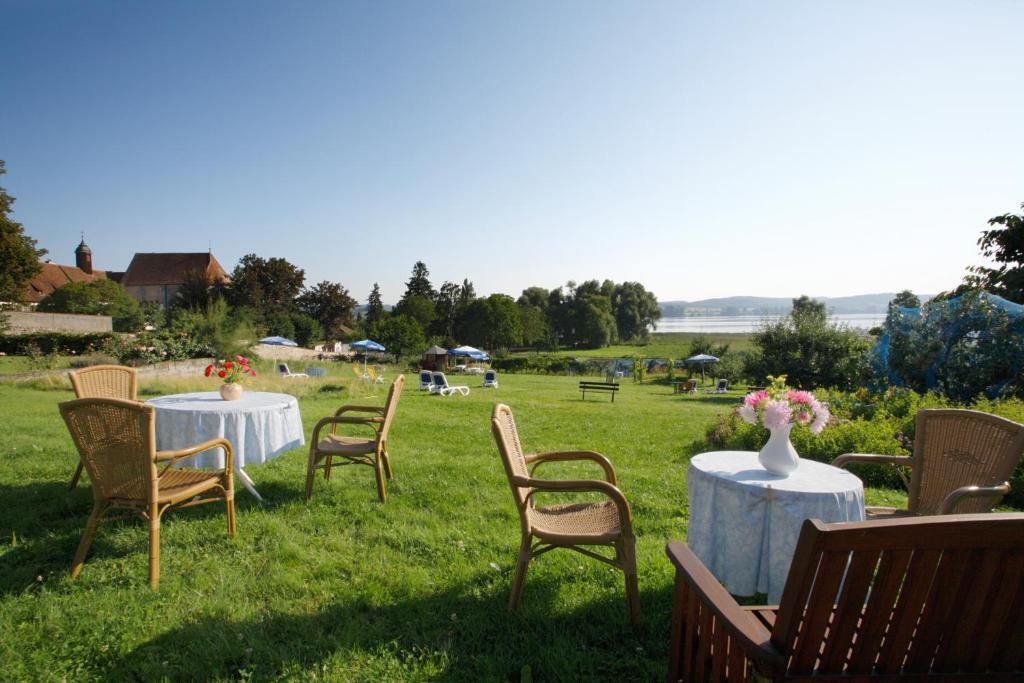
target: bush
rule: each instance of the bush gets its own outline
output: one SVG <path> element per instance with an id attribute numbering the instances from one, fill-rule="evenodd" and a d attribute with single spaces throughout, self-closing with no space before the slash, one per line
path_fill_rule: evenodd
<path id="1" fill-rule="evenodd" d="M 100 365 L 118 364 L 118 359 L 105 353 L 100 352 L 85 355 L 72 359 L 68 365 L 73 369 L 77 369 Z"/>
<path id="2" fill-rule="evenodd" d="M 179 330 L 159 330 L 138 335 L 134 337 L 126 336 L 111 339 L 102 348 L 103 352 L 117 359 L 119 363 L 132 366 L 139 366 L 164 361 L 217 356 L 216 350 L 210 344 L 199 341 L 187 332 Z"/>
<path id="3" fill-rule="evenodd" d="M 109 341 L 120 336 L 110 333 L 100 333 L 78 334 L 51 332 L 36 332 L 18 335 L 0 335 L 0 352 L 15 355 L 29 355 L 29 348 L 33 347 L 38 353 L 51 354 L 56 353 L 68 355 L 79 355 L 91 352 L 101 347 Z"/>

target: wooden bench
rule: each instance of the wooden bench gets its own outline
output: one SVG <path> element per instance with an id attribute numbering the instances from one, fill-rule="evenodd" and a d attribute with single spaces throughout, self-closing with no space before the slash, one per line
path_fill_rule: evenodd
<path id="1" fill-rule="evenodd" d="M 582 396 L 582 400 L 585 400 L 586 391 L 594 391 L 610 393 L 612 402 L 614 402 L 615 394 L 620 388 L 618 383 L 612 382 L 600 382 L 580 381 L 579 386 Z"/>
<path id="2" fill-rule="evenodd" d="M 913 517 L 883 521 L 831 524 L 806 519 L 801 531 L 780 603 L 775 606 L 740 606 L 687 546 L 674 540 L 665 549 L 676 568 L 669 661 L 669 681 L 859 681 L 1024 681 L 1024 556 L 1024 514 L 975 514 Z"/>
<path id="3" fill-rule="evenodd" d="M 675 394 L 686 393 L 696 393 L 697 381 L 692 379 L 677 382 L 673 382 L 674 392 Z"/>

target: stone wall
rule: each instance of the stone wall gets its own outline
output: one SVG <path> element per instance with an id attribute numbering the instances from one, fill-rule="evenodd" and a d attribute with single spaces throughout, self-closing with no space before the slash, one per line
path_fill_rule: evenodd
<path id="1" fill-rule="evenodd" d="M 6 313 L 10 323 L 9 334 L 19 334 L 31 332 L 41 332 L 99 333 L 112 331 L 112 320 L 111 316 L 53 313 L 10 311 Z"/>

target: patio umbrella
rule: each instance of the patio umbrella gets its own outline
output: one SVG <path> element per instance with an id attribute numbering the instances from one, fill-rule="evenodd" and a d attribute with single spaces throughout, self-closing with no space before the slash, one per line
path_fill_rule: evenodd
<path id="1" fill-rule="evenodd" d="M 367 339 L 366 339 L 351 343 L 350 348 L 359 350 L 364 352 L 364 369 L 363 374 L 366 375 L 366 352 L 371 351 L 381 352 L 386 350 L 384 346 L 377 342 Z"/>
<path id="2" fill-rule="evenodd" d="M 295 341 L 279 336 L 269 336 L 259 340 L 259 343 L 270 345 L 277 345 L 293 347 L 297 347 L 298 345 Z"/>
<path id="3" fill-rule="evenodd" d="M 463 357 L 467 357 L 472 360 L 481 361 L 485 361 L 489 360 L 489 356 L 485 352 L 470 346 L 460 346 L 447 352 L 448 356 Z"/>
<path id="4" fill-rule="evenodd" d="M 700 364 L 701 368 L 702 376 L 701 382 L 703 386 L 705 376 L 704 372 L 706 364 L 719 362 L 719 358 L 706 354 L 699 354 L 686 359 L 685 359 L 684 363 L 691 364 Z"/>

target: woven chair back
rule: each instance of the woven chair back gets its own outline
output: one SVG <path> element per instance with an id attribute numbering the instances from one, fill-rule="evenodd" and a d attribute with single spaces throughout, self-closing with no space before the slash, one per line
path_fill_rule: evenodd
<path id="1" fill-rule="evenodd" d="M 137 371 L 133 368 L 114 365 L 97 365 L 68 373 L 77 398 L 87 398 L 87 397 L 124 399 L 133 401 L 137 399 Z"/>
<path id="2" fill-rule="evenodd" d="M 495 438 L 521 519 L 522 524 L 528 524 L 527 515 L 527 497 L 529 489 L 512 484 L 512 476 L 530 477 L 530 476 L 515 422 L 511 409 L 506 404 L 495 404 L 492 414 L 492 431 Z"/>
<path id="3" fill-rule="evenodd" d="M 986 514 L 917 517 L 881 522 L 824 524 L 817 520 L 804 521 L 770 639 L 788 661 L 788 677 L 808 677 L 894 680 L 904 675 L 930 681 L 929 675 L 946 674 L 944 680 L 958 680 L 957 673 L 975 672 L 980 678 L 1006 680 L 1017 677 L 996 675 L 1020 671 L 1024 620 L 1019 619 L 1021 599 L 1019 587 L 1024 567 L 1020 554 L 1024 543 L 1024 514 Z"/>
<path id="4" fill-rule="evenodd" d="M 95 499 L 149 500 L 154 493 L 157 474 L 155 463 L 155 411 L 152 406 L 127 400 L 100 398 L 85 398 L 60 403 L 59 408 L 92 482 Z"/>
<path id="5" fill-rule="evenodd" d="M 390 386 L 387 399 L 384 410 L 384 421 L 381 428 L 379 440 L 386 441 L 390 427 L 396 411 L 396 407 L 403 388 L 405 379 L 404 375 L 399 375 Z"/>
<path id="6" fill-rule="evenodd" d="M 946 409 L 920 410 L 917 416 L 914 449 L 914 466 L 909 490 L 908 507 L 910 511 L 925 515 L 937 514 L 944 498 L 956 488 L 971 485 L 985 486 L 998 485 L 1008 480 L 1024 453 L 1024 426 L 1010 420 L 978 411 Z M 952 512 L 959 514 L 989 512 L 999 500 L 994 498 L 964 498 Z"/>

